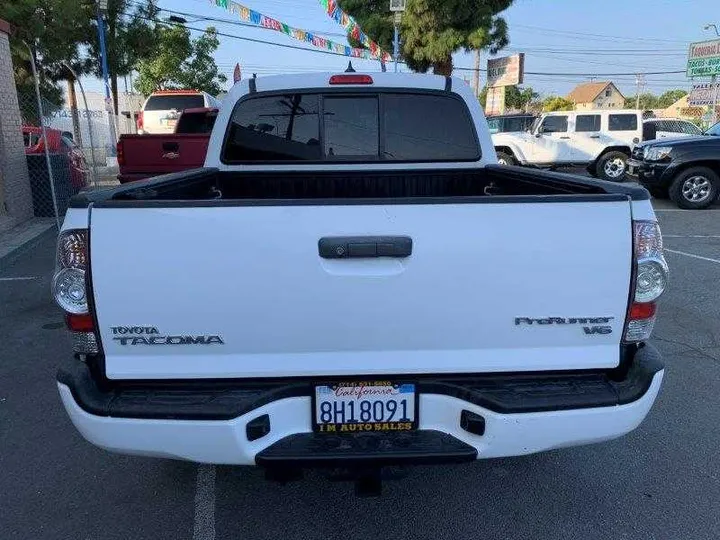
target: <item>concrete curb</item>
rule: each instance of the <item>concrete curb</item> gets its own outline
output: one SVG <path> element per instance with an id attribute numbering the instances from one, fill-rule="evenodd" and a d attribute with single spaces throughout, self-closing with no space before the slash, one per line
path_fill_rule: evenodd
<path id="1" fill-rule="evenodd" d="M 57 229 L 56 225 L 52 224 L 45 229 L 29 237 L 21 243 L 14 247 L 7 253 L 0 255 L 0 270 L 4 269 L 12 265 L 18 258 L 49 237 L 57 235 Z"/>

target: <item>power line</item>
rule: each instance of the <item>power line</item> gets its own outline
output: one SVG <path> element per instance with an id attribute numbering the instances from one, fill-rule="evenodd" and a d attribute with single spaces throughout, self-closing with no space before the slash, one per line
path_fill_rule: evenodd
<path id="1" fill-rule="evenodd" d="M 686 73 L 686 70 L 674 70 L 672 71 L 638 72 L 612 73 L 585 73 L 563 72 L 551 73 L 553 72 L 535 72 L 525 71 L 526 75 L 546 76 L 555 77 L 567 76 L 574 77 L 608 77 L 646 75 L 665 75 Z M 305 51 L 309 52 L 350 58 L 343 54 L 321 49 L 314 49 L 306 47 L 281 43 L 229 34 L 217 31 L 216 34 L 220 36 L 279 47 Z M 192 31 L 205 33 L 207 29 L 203 29 L 150 17 L 134 14 L 139 18 L 170 26 L 182 27 Z M 475 72 L 476 68 L 455 66 L 453 70 Z M 485 73 L 487 69 L 479 69 L 479 71 Z"/>
<path id="2" fill-rule="evenodd" d="M 599 38 L 605 40 L 621 40 L 639 42 L 681 43 L 686 44 L 686 41 L 682 40 L 671 40 L 659 38 L 629 37 L 590 33 L 559 30 L 552 28 L 541 27 L 530 25 L 514 24 L 513 27 L 524 28 L 545 33 L 563 35 L 567 35 Z"/>

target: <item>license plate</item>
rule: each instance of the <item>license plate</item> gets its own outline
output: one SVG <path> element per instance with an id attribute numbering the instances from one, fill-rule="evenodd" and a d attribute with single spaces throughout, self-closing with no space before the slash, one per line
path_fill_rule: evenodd
<path id="1" fill-rule="evenodd" d="M 395 383 L 388 381 L 355 381 L 316 386 L 313 401 L 313 426 L 315 431 L 325 433 L 341 433 L 403 431 L 417 429 L 417 397 L 415 385 L 411 383 Z"/>

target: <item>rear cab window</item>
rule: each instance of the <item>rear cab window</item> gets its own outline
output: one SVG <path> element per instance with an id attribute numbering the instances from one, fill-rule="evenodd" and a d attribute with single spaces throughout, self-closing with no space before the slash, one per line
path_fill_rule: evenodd
<path id="1" fill-rule="evenodd" d="M 239 101 L 234 108 L 225 138 L 221 161 L 225 163 L 316 161 L 327 162 L 337 161 L 356 162 L 387 161 L 476 161 L 480 159 L 480 147 L 471 115 L 462 99 L 452 94 L 431 92 L 423 93 L 383 91 L 374 92 L 332 91 L 315 90 L 300 93 L 247 96 Z"/>
<path id="2" fill-rule="evenodd" d="M 204 107 L 204 99 L 202 94 L 170 94 L 166 95 L 151 95 L 145 105 L 144 111 L 156 111 L 175 110 L 179 111 L 190 108 L 199 108 Z"/>

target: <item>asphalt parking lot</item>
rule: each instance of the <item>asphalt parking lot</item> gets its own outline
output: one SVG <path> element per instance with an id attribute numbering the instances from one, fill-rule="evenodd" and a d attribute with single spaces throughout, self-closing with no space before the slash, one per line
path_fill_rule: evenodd
<path id="1" fill-rule="evenodd" d="M 399 539 L 660 539 L 705 540 L 720 538 L 720 427 L 720 205 L 708 211 L 683 211 L 664 201 L 655 203 L 665 238 L 672 283 L 663 300 L 654 338 L 666 361 L 666 378 L 659 401 L 639 429 L 618 441 L 518 458 L 481 461 L 469 465 L 416 470 L 404 479 L 387 483 L 381 499 L 355 499 L 351 485 L 312 475 L 289 485 L 265 483 L 261 471 L 246 468 L 218 467 L 114 455 L 92 447 L 74 429 L 61 407 L 54 380 L 57 363 L 71 350 L 60 313 L 49 298 L 49 278 L 54 262 L 54 238 L 49 236 L 0 272 L 0 539 L 108 540 L 113 539 L 362 539 L 379 537 Z"/>

